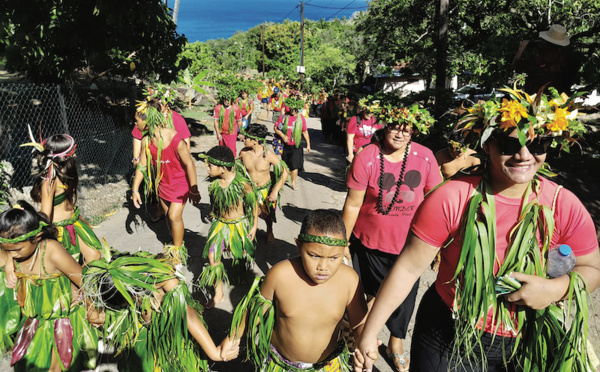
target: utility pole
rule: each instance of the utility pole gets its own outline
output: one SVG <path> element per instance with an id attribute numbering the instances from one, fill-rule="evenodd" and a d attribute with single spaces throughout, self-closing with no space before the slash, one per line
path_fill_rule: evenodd
<path id="1" fill-rule="evenodd" d="M 301 45 L 300 72 L 300 82 L 301 88 L 303 87 L 304 77 L 304 69 L 303 71 L 304 65 L 304 2 L 302 1 L 300 2 L 301 10 Z"/>
<path id="2" fill-rule="evenodd" d="M 263 22 L 261 29 L 261 33 L 262 51 L 262 73 L 264 79 L 265 73 L 265 51 L 264 32 L 264 24 Z"/>

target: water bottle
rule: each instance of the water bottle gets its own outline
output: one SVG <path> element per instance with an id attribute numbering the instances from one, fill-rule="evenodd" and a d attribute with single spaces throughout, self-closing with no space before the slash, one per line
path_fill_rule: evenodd
<path id="1" fill-rule="evenodd" d="M 563 244 L 562 245 L 553 247 L 549 250 L 548 255 L 548 260 L 547 275 L 552 278 L 556 278 L 566 274 L 571 271 L 575 264 L 576 258 L 569 245 Z"/>

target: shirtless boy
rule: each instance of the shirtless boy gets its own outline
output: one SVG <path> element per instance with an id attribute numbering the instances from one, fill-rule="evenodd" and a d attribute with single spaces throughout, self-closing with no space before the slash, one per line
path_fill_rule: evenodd
<path id="1" fill-rule="evenodd" d="M 259 124 L 250 124 L 245 133 L 244 147 L 240 152 L 239 157 L 244 165 L 251 179 L 254 184 L 254 188 L 257 194 L 259 211 L 259 217 L 265 221 L 267 226 L 267 244 L 273 244 L 275 239 L 273 232 L 273 223 L 277 221 L 275 216 L 277 205 L 279 201 L 279 192 L 283 186 L 289 174 L 286 164 L 272 151 L 268 151 L 265 145 L 265 138 L 269 132 L 266 126 Z M 271 173 L 271 166 L 273 166 L 273 176 Z"/>
<path id="2" fill-rule="evenodd" d="M 363 291 L 356 273 L 352 268 L 343 264 L 344 250 L 347 246 L 344 224 L 339 213 L 321 209 L 310 212 L 304 220 L 296 242 L 299 256 L 279 263 L 270 269 L 258 289 L 258 280 L 236 309 L 230 337 L 237 343 L 245 328 L 246 314 L 249 314 L 248 353 L 258 367 L 267 372 L 288 370 L 298 368 L 314 371 L 349 371 L 348 351 L 344 340 L 339 337 L 339 325 L 346 311 L 355 337 L 360 334 L 367 309 Z M 226 347 L 221 352 L 228 352 Z"/>
<path id="3" fill-rule="evenodd" d="M 198 283 L 202 287 L 214 287 L 215 295 L 205 307 L 210 308 L 224 300 L 222 281 L 229 281 L 221 260 L 223 256 L 233 257 L 233 265 L 244 265 L 248 262 L 253 261 L 255 252 L 254 239 L 256 233 L 258 212 L 255 193 L 252 187 L 251 182 L 245 175 L 235 171 L 235 157 L 229 148 L 224 146 L 215 146 L 205 154 L 200 154 L 198 158 L 205 159 L 210 181 L 209 192 L 211 204 L 211 211 L 210 215 L 213 221 L 209 230 L 203 256 L 209 259 L 209 265 L 205 266 Z"/>
<path id="4" fill-rule="evenodd" d="M 440 168 L 443 178 L 447 179 L 460 172 L 467 174 L 473 174 L 477 173 L 478 166 L 481 164 L 480 158 L 476 157 L 476 151 L 464 145 L 464 140 L 459 132 L 453 132 L 450 136 L 448 141 L 449 147 L 441 150 L 436 153 L 435 156 Z"/>

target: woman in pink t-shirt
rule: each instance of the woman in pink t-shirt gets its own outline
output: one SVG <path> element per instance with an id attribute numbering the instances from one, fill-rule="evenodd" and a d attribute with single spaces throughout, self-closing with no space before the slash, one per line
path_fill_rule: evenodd
<path id="1" fill-rule="evenodd" d="M 350 163 L 353 161 L 355 155 L 359 148 L 369 144 L 376 130 L 381 129 L 383 125 L 377 122 L 373 114 L 373 110 L 375 107 L 373 103 L 362 101 L 359 102 L 359 111 L 357 116 L 352 117 L 349 121 L 346 129 L 347 145 L 348 156 L 347 159 Z"/>
<path id="2" fill-rule="evenodd" d="M 369 369 L 376 356 L 378 332 L 394 309 L 404 301 L 412 286 L 429 266 L 436 254 L 441 251 L 441 261 L 437 280 L 424 296 L 418 309 L 411 347 L 411 371 L 485 370 L 494 371 L 536 370 L 543 371 L 586 371 L 590 369 L 586 352 L 587 302 L 579 299 L 597 288 L 600 282 L 600 254 L 593 220 L 576 196 L 537 174 L 546 159 L 546 153 L 553 142 L 558 148 L 571 145 L 584 129 L 576 120 L 575 106 L 565 97 L 554 98 L 529 96 L 520 91 L 506 89 L 510 97 L 501 103 L 494 99 L 471 107 L 456 127 L 465 137 L 480 143 L 487 156 L 484 175 L 465 177 L 450 181 L 437 189 L 422 203 L 413 220 L 406 245 L 382 285 L 365 325 L 355 358 L 356 369 Z M 551 246 L 568 244 L 576 256 L 575 265 L 569 273 L 553 278 L 546 276 L 547 252 Z M 575 327 L 555 303 L 566 298 L 572 299 L 576 309 L 569 314 L 578 319 Z"/>
<path id="3" fill-rule="evenodd" d="M 413 132 L 419 131 L 426 133 L 433 120 L 426 111 L 414 106 L 410 109 L 397 107 L 390 111 L 376 110 L 375 114 L 379 119 L 388 122 L 382 142 L 368 145 L 354 157 L 347 179 L 348 192 L 343 211 L 343 217 L 349 236 L 353 266 L 359 274 L 366 294 L 375 297 L 383 279 L 391 268 L 404 244 L 412 218 L 425 194 L 439 184 L 442 180 L 435 158 L 431 150 L 412 141 Z M 390 332 L 390 339 L 386 350 L 388 355 L 392 359 L 397 370 L 408 369 L 408 357 L 403 350 L 402 340 L 406 337 L 409 322 L 414 309 L 418 285 L 415 284 L 407 301 L 390 316 L 386 324 Z"/>

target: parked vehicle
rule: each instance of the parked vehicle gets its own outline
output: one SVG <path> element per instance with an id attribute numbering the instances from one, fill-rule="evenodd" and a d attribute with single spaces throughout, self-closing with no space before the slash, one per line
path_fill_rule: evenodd
<path id="1" fill-rule="evenodd" d="M 452 100 L 457 103 L 464 103 L 473 104 L 480 100 L 488 100 L 495 97 L 500 99 L 507 96 L 507 94 L 494 88 L 488 88 L 481 86 L 477 84 L 469 84 L 457 89 L 452 96 Z"/>

